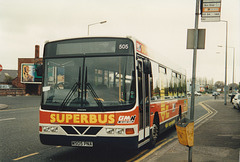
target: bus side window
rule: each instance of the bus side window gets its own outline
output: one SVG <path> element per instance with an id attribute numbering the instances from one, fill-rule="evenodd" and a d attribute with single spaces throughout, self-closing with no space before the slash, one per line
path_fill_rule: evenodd
<path id="1" fill-rule="evenodd" d="M 139 104 L 141 110 L 142 108 L 142 103 L 143 105 L 142 97 L 143 99 L 142 88 L 142 62 L 138 61 L 138 89 L 139 93 L 138 91 L 139 95 Z"/>

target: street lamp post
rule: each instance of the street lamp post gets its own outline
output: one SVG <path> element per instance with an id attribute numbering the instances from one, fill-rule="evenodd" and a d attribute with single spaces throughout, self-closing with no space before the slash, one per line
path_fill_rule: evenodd
<path id="1" fill-rule="evenodd" d="M 228 47 L 233 49 L 233 72 L 232 85 L 232 91 L 233 93 L 234 83 L 235 69 L 235 47 Z"/>
<path id="2" fill-rule="evenodd" d="M 90 26 L 94 26 L 93 25 L 106 23 L 108 21 L 103 21 L 99 22 L 91 24 L 88 25 L 88 35 L 89 37 L 89 32 Z"/>
<path id="3" fill-rule="evenodd" d="M 233 85 L 232 89 L 233 91 L 234 85 L 235 71 L 235 47 L 224 47 L 226 48 L 232 48 L 233 50 L 233 68 L 232 81 L 232 87 Z M 218 45 L 218 47 L 223 47 L 222 45 Z"/>
<path id="4" fill-rule="evenodd" d="M 226 24 L 226 43 L 225 47 L 226 45 L 225 50 L 225 76 L 224 91 L 224 105 L 227 105 L 227 55 L 228 41 L 228 21 L 222 20 L 221 21 L 221 22 L 225 22 Z"/>

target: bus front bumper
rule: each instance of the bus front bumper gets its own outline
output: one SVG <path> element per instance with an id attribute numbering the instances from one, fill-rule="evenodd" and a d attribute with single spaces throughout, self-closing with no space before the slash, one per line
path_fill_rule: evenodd
<path id="1" fill-rule="evenodd" d="M 47 145 L 66 146 L 82 147 L 99 148 L 108 146 L 111 147 L 118 148 L 133 149 L 137 149 L 138 147 L 138 136 L 130 137 L 84 137 L 74 136 L 56 135 L 52 135 L 40 134 L 40 139 L 41 143 Z"/>

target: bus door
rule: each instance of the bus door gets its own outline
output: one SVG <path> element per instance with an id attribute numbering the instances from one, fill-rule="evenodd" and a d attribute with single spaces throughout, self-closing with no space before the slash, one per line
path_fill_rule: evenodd
<path id="1" fill-rule="evenodd" d="M 145 60 L 139 59 L 138 60 L 138 87 L 139 105 L 139 143 L 141 140 L 141 142 L 146 139 L 149 138 L 150 132 L 150 106 L 149 95 L 150 83 L 149 79 L 150 75 L 144 70 L 145 66 Z"/>

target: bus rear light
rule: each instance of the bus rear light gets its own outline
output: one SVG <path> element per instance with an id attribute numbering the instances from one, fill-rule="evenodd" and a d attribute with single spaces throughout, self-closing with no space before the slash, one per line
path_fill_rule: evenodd
<path id="1" fill-rule="evenodd" d="M 39 131 L 42 132 L 42 126 L 39 126 Z"/>
<path id="2" fill-rule="evenodd" d="M 132 128 L 126 128 L 126 134 L 134 134 L 134 129 Z"/>

